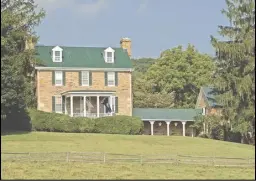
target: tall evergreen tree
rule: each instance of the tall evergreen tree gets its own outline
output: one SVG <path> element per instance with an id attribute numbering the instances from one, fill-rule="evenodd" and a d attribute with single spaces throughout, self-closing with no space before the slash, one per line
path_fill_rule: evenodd
<path id="1" fill-rule="evenodd" d="M 223 117 L 227 122 L 231 122 L 232 129 L 241 133 L 242 137 L 242 142 L 248 142 L 252 137 L 254 141 L 255 129 L 255 0 L 226 0 L 227 8 L 226 10 L 222 10 L 222 13 L 230 20 L 230 26 L 219 26 L 219 34 L 229 41 L 220 41 L 213 37 L 211 37 L 211 42 L 217 53 L 216 66 L 216 78 L 215 83 L 216 91 L 219 95 L 216 99 L 223 105 Z"/>
<path id="2" fill-rule="evenodd" d="M 25 111 L 25 107 L 31 102 L 29 97 L 33 97 L 33 92 L 29 86 L 33 87 L 30 82 L 32 81 L 30 76 L 33 71 L 33 58 L 35 53 L 33 49 L 28 48 L 28 39 L 36 42 L 37 38 L 34 31 L 34 27 L 40 23 L 40 21 L 44 16 L 44 12 L 43 10 L 36 12 L 36 6 L 33 0 L 1 0 L 1 114 L 6 115 L 9 122 L 9 125 L 19 127 L 21 128 L 21 115 L 23 115 Z M 17 118 L 13 118 L 14 115 Z"/>

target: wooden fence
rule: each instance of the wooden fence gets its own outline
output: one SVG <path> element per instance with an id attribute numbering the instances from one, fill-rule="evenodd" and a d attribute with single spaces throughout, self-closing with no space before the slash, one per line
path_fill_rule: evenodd
<path id="1" fill-rule="evenodd" d="M 1 161 L 11 161 L 20 162 L 33 161 L 38 162 L 42 161 L 47 162 L 73 162 L 96 163 L 129 163 L 152 164 L 158 164 L 162 163 L 171 164 L 177 164 L 175 165 L 182 164 L 205 165 L 216 166 L 224 166 L 231 167 L 229 166 L 240 167 L 255 167 L 255 158 L 236 158 L 218 157 L 200 156 L 178 155 L 140 155 L 118 154 L 111 153 L 93 152 L 44 152 L 46 153 L 41 152 L 35 153 L 37 152 L 19 153 L 1 152 Z"/>

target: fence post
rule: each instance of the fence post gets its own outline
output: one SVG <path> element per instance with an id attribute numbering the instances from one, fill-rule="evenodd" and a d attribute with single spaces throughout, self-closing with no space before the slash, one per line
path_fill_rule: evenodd
<path id="1" fill-rule="evenodd" d="M 140 156 L 140 163 L 142 164 L 143 163 L 142 156 L 141 154 Z"/>
<path id="2" fill-rule="evenodd" d="M 66 162 L 69 162 L 69 152 L 67 152 L 66 158 Z"/>
<path id="3" fill-rule="evenodd" d="M 103 157 L 103 162 L 106 163 L 106 156 L 105 151 Z"/>
<path id="4" fill-rule="evenodd" d="M 29 161 L 31 161 L 31 156 L 29 151 L 28 155 L 29 153 Z"/>
<path id="5" fill-rule="evenodd" d="M 215 166 L 215 157 L 213 155 L 212 162 L 213 166 Z"/>

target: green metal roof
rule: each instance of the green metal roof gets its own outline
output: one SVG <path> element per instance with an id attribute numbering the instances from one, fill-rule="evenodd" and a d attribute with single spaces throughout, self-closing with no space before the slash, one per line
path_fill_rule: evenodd
<path id="1" fill-rule="evenodd" d="M 61 46 L 59 47 L 63 49 L 63 58 L 62 62 L 54 62 L 53 63 L 51 53 L 52 55 L 52 49 L 56 46 L 43 46 L 39 45 L 35 47 L 37 53 L 36 57 L 39 58 L 46 67 L 75 67 L 84 68 L 82 67 L 89 68 L 132 68 L 132 63 L 126 51 L 121 48 L 112 48 L 115 50 L 114 57 L 114 63 L 105 63 L 103 55 L 103 53 L 106 48 L 94 47 L 71 47 Z"/>
<path id="2" fill-rule="evenodd" d="M 139 117 L 143 120 L 148 120 L 150 119 L 155 120 L 153 119 L 162 120 L 183 120 L 185 121 L 190 120 L 194 120 L 194 117 L 202 113 L 202 109 L 176 109 L 158 108 L 133 108 L 133 116 L 135 116 Z"/>
<path id="3" fill-rule="evenodd" d="M 221 106 L 218 104 L 217 103 L 215 98 L 216 94 L 214 91 L 214 88 L 212 87 L 202 87 L 203 92 L 205 96 L 207 102 L 210 107 Z"/>

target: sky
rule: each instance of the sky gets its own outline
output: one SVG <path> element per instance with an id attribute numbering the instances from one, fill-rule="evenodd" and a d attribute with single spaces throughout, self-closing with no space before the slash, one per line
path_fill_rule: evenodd
<path id="1" fill-rule="evenodd" d="M 229 25 L 228 19 L 220 11 L 226 8 L 225 0 L 34 0 L 40 10 L 42 7 L 46 12 L 46 16 L 35 30 L 40 37 L 39 44 L 48 45 L 71 46 L 100 47 L 120 47 L 120 39 L 124 37 L 131 38 L 132 44 L 132 58 L 150 57 L 157 58 L 162 51 L 181 45 L 186 48 L 188 43 L 193 44 L 199 52 L 214 55 L 214 50 L 211 45 L 210 40 L 210 35 L 220 38 L 218 34 L 218 25 Z"/>

